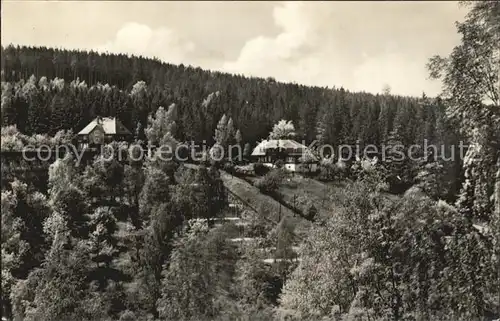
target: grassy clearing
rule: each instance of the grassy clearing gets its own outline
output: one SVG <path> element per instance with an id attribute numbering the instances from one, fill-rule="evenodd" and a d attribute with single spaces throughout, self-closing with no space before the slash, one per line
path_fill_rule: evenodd
<path id="1" fill-rule="evenodd" d="M 332 209 L 336 204 L 339 204 L 342 196 L 342 190 L 348 183 L 337 182 L 325 183 L 297 174 L 290 173 L 282 183 L 277 191 L 281 202 L 285 203 L 290 208 L 295 208 L 298 212 L 303 214 L 307 212 L 311 203 L 315 206 L 321 216 L 324 217 L 331 215 Z M 253 184 L 255 184 L 259 177 L 245 177 L 245 179 Z"/>
<path id="2" fill-rule="evenodd" d="M 236 177 L 221 170 L 221 177 L 226 188 L 231 192 L 236 195 L 251 208 L 258 212 L 264 213 L 268 215 L 268 218 L 277 224 L 281 218 L 286 216 L 295 226 L 295 231 L 300 237 L 300 235 L 304 236 L 307 232 L 311 224 L 311 223 L 298 216 L 291 210 L 273 198 L 260 192 L 259 189 L 243 179 Z"/>
<path id="3" fill-rule="evenodd" d="M 313 204 L 321 215 L 325 215 L 330 211 L 332 194 L 334 193 L 334 189 L 331 187 L 316 180 L 298 175 L 289 175 L 280 186 L 279 192 L 283 200 L 292 207 L 297 209 L 302 213 L 307 213 L 309 207 Z"/>
<path id="4" fill-rule="evenodd" d="M 225 187 L 230 191 L 237 196 L 250 207 L 257 212 L 263 209 L 270 213 L 269 219 L 279 223 L 280 216 L 294 216 L 294 213 L 290 210 L 282 205 L 271 197 L 260 192 L 259 189 L 244 180 L 226 173 L 228 172 L 221 171 L 221 178 L 223 181 Z"/>

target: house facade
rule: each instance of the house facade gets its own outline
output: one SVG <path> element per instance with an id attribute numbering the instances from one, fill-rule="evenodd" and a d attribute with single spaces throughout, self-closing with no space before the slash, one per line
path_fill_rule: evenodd
<path id="1" fill-rule="evenodd" d="M 97 117 L 77 134 L 77 138 L 80 148 L 86 148 L 106 144 L 115 141 L 130 141 L 133 137 L 132 133 L 116 118 L 108 117 Z"/>
<path id="2" fill-rule="evenodd" d="M 261 142 L 256 146 L 251 155 L 252 161 L 259 162 L 268 167 L 275 167 L 275 163 L 279 160 L 283 162 L 285 170 L 286 169 L 293 172 L 317 172 L 319 160 L 308 147 L 295 141 L 290 139 L 274 139 L 270 140 L 265 140 Z"/>

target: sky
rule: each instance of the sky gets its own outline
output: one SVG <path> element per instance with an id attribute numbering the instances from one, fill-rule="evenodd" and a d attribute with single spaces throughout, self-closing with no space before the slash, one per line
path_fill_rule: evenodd
<path id="1" fill-rule="evenodd" d="M 430 57 L 436 54 L 448 55 L 460 39 L 455 27 L 455 21 L 462 21 L 467 11 L 452 1 L 425 1 L 335 2 L 319 1 L 269 2 L 251 1 L 245 2 L 143 1 L 55 1 L 3 0 L 1 4 L 1 45 L 15 44 L 125 53 L 154 57 L 170 63 L 198 66 L 202 68 L 259 77 L 273 77 L 277 80 L 317 86 L 343 87 L 351 91 L 381 92 L 385 85 L 389 85 L 393 94 L 420 96 L 424 92 L 428 95 L 437 95 L 440 91 L 440 81 L 429 80 L 425 65 Z"/>

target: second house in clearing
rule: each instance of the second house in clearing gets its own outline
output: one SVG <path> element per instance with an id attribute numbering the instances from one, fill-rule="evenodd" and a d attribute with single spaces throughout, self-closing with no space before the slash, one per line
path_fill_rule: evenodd
<path id="1" fill-rule="evenodd" d="M 286 169 L 293 172 L 314 172 L 318 170 L 318 159 L 307 146 L 290 139 L 272 139 L 268 140 L 263 140 L 256 146 L 251 155 L 254 162 L 258 162 L 269 167 L 274 167 L 276 162 L 280 160 L 282 161 Z"/>
<path id="2" fill-rule="evenodd" d="M 130 141 L 133 135 L 118 119 L 110 117 L 97 117 L 77 134 L 77 138 L 80 148 L 85 148 L 109 143 L 113 141 Z"/>

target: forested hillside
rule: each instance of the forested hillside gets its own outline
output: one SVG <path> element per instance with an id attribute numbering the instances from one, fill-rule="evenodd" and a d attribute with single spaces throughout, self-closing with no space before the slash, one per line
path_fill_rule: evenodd
<path id="1" fill-rule="evenodd" d="M 141 57 L 102 54 L 45 48 L 17 47 L 2 48 L 2 125 L 16 125 L 18 131 L 26 135 L 43 134 L 55 135 L 59 130 L 72 130 L 76 133 L 97 116 L 116 116 L 135 134 L 137 139 L 145 140 L 144 132 L 148 119 L 161 106 L 176 106 L 176 126 L 174 134 L 180 141 L 206 142 L 209 147 L 215 142 L 214 132 L 224 114 L 232 123 L 231 127 L 240 130 L 241 144 L 254 147 L 258 141 L 267 137 L 274 124 L 281 119 L 287 119 L 295 125 L 297 141 L 304 140 L 308 144 L 316 140 L 321 144 L 333 145 L 335 153 L 339 145 L 359 143 L 361 150 L 366 144 L 383 145 L 424 145 L 424 139 L 449 153 L 457 146 L 460 138 L 455 125 L 446 120 L 443 100 L 423 96 L 419 98 L 395 96 L 389 94 L 375 95 L 364 93 L 352 93 L 342 88 L 334 89 L 279 83 L 271 79 L 249 78 L 181 66 L 176 66 Z M 439 194 L 451 200 L 458 191 L 461 159 L 457 157 L 444 164 L 448 187 Z M 399 173 L 395 173 L 393 177 L 402 177 L 402 190 L 414 183 L 419 164 L 405 164 Z"/>
<path id="2" fill-rule="evenodd" d="M 310 142 L 317 138 L 326 143 L 336 145 L 353 143 L 358 139 L 365 143 L 379 144 L 385 141 L 392 130 L 397 129 L 404 143 L 421 143 L 424 138 L 435 142 L 454 132 L 443 123 L 443 104 L 438 100 L 363 93 L 352 93 L 342 88 L 331 89 L 279 83 L 271 79 L 250 78 L 208 71 L 197 68 L 173 65 L 142 57 L 63 50 L 49 48 L 17 47 L 9 46 L 2 49 L 2 125 L 16 124 L 20 131 L 27 134 L 40 133 L 54 134 L 61 129 L 79 130 L 97 115 L 119 117 L 132 132 L 141 131 L 146 124 L 147 116 L 161 106 L 166 107 L 175 102 L 179 116 L 177 135 L 180 139 L 213 142 L 212 134 L 223 113 L 233 119 L 235 127 L 241 130 L 243 141 L 253 143 L 267 136 L 274 123 L 281 119 L 291 120 L 295 125 L 300 138 Z"/>

